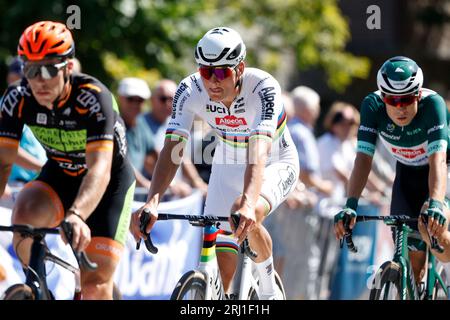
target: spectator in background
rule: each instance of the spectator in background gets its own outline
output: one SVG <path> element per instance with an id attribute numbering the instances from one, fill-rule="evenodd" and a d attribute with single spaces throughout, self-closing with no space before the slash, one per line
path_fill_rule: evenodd
<path id="1" fill-rule="evenodd" d="M 356 135 L 360 120 L 359 112 L 353 105 L 343 102 L 334 102 L 324 119 L 324 128 L 328 131 L 318 139 L 318 144 L 320 159 L 320 165 L 322 176 L 328 177 L 333 183 L 333 189 L 332 198 L 338 203 L 345 200 L 346 193 L 346 189 L 356 155 Z M 385 186 L 373 171 L 369 176 L 367 187 L 363 194 L 366 199 L 376 204 L 380 204 L 379 202 L 384 192 Z"/>
<path id="2" fill-rule="evenodd" d="M 300 180 L 304 183 L 307 188 L 311 188 L 316 191 L 322 196 L 331 196 L 333 187 L 331 180 L 326 180 L 321 177 L 320 166 L 320 157 L 316 139 L 314 135 L 314 127 L 320 112 L 320 98 L 317 92 L 310 88 L 305 86 L 298 86 L 292 92 L 292 96 L 295 115 L 294 119 L 288 125 L 295 145 L 299 154 L 300 168 Z"/>
<path id="3" fill-rule="evenodd" d="M 151 92 L 146 82 L 142 79 L 129 77 L 125 78 L 120 81 L 118 91 L 120 112 L 127 128 L 126 134 L 128 149 L 128 157 L 130 161 L 134 166 L 137 184 L 142 187 L 149 190 L 151 181 L 144 174 L 144 167 L 145 163 L 156 162 L 158 150 L 155 147 L 154 135 L 146 123 L 142 113 L 145 102 L 151 97 Z M 174 181 L 169 188 L 170 193 L 176 196 L 184 197 L 191 193 L 191 188 L 183 181 Z"/>
<path id="4" fill-rule="evenodd" d="M 165 133 L 168 121 L 172 113 L 172 105 L 175 94 L 178 85 L 172 80 L 168 79 L 162 79 L 155 85 L 151 99 L 151 111 L 145 114 L 144 118 L 154 136 L 156 153 L 157 155 L 164 145 Z M 175 178 L 176 182 L 172 182 L 172 192 L 179 193 L 187 192 L 191 188 L 182 181 L 184 176 L 191 187 L 198 188 L 205 196 L 207 191 L 207 185 L 199 174 L 195 166 L 193 165 L 189 155 L 188 155 L 183 158 L 183 162 L 181 165 L 182 171 L 178 171 L 177 175 Z M 147 157 L 144 167 L 146 176 L 151 177 L 157 159 L 154 157 Z"/>
<path id="5" fill-rule="evenodd" d="M 29 181 L 36 177 L 46 160 L 46 154 L 44 149 L 36 139 L 28 126 L 25 125 L 20 142 L 17 159 L 11 171 L 8 181 L 8 185 L 20 185 Z M 22 79 L 22 74 L 23 62 L 19 57 L 15 57 L 8 65 L 8 72 L 6 78 L 7 84 L 10 85 L 13 83 Z M 11 191 L 7 185 L 5 192 L 4 197 L 9 197 Z M 0 107 L 1 105 L 1 97 L 0 99 Z"/>
<path id="6" fill-rule="evenodd" d="M 124 121 L 126 126 L 126 135 L 128 150 L 127 154 L 130 161 L 134 168 L 137 185 L 149 189 L 151 181 L 144 177 L 143 173 L 145 158 L 151 156 L 155 151 L 154 147 L 153 134 L 145 123 L 145 121 L 141 115 L 146 100 L 150 98 L 151 92 L 146 82 L 142 79 L 129 77 L 121 80 L 118 88 L 119 104 L 120 114 Z"/>

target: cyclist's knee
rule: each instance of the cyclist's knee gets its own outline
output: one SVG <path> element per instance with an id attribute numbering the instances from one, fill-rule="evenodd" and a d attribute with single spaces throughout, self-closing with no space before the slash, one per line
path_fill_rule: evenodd
<path id="1" fill-rule="evenodd" d="M 57 225 L 64 216 L 64 210 L 61 201 L 53 189 L 45 183 L 38 181 L 34 181 L 26 185 L 20 193 L 13 210 L 12 223 L 19 224 L 28 223 L 40 227 Z"/>
<path id="2" fill-rule="evenodd" d="M 268 214 L 270 210 L 270 204 L 268 208 L 265 200 L 263 201 L 262 197 L 260 197 L 257 202 L 255 209 L 256 223 L 258 224 L 262 224 L 262 223 Z M 232 213 L 237 211 L 240 207 L 241 206 L 242 196 L 239 196 L 234 202 L 232 206 L 231 211 Z"/>

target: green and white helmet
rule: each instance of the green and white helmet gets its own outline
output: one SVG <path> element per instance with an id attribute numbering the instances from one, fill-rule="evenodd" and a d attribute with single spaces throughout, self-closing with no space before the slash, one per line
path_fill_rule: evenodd
<path id="1" fill-rule="evenodd" d="M 397 56 L 387 60 L 378 71 L 377 78 L 377 85 L 379 90 L 383 93 L 387 95 L 400 96 L 412 94 L 416 94 L 422 87 L 423 83 L 423 73 L 420 67 L 412 59 L 402 56 Z"/>

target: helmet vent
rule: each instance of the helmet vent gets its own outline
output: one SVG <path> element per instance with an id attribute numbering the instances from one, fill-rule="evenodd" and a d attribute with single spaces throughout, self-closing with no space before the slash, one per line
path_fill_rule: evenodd
<path id="1" fill-rule="evenodd" d="M 65 42 L 63 41 L 59 41 L 59 42 L 55 44 L 52 46 L 51 45 L 51 49 L 55 48 L 63 44 Z"/>

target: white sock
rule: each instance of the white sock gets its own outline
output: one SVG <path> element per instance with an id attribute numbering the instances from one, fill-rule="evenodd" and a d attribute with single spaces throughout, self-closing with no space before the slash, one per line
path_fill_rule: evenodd
<path id="1" fill-rule="evenodd" d="M 272 254 L 268 259 L 264 261 L 259 263 L 255 263 L 256 265 L 259 276 L 259 292 L 262 298 L 275 295 L 276 293 L 276 285 L 274 269 L 273 263 L 273 259 Z"/>

